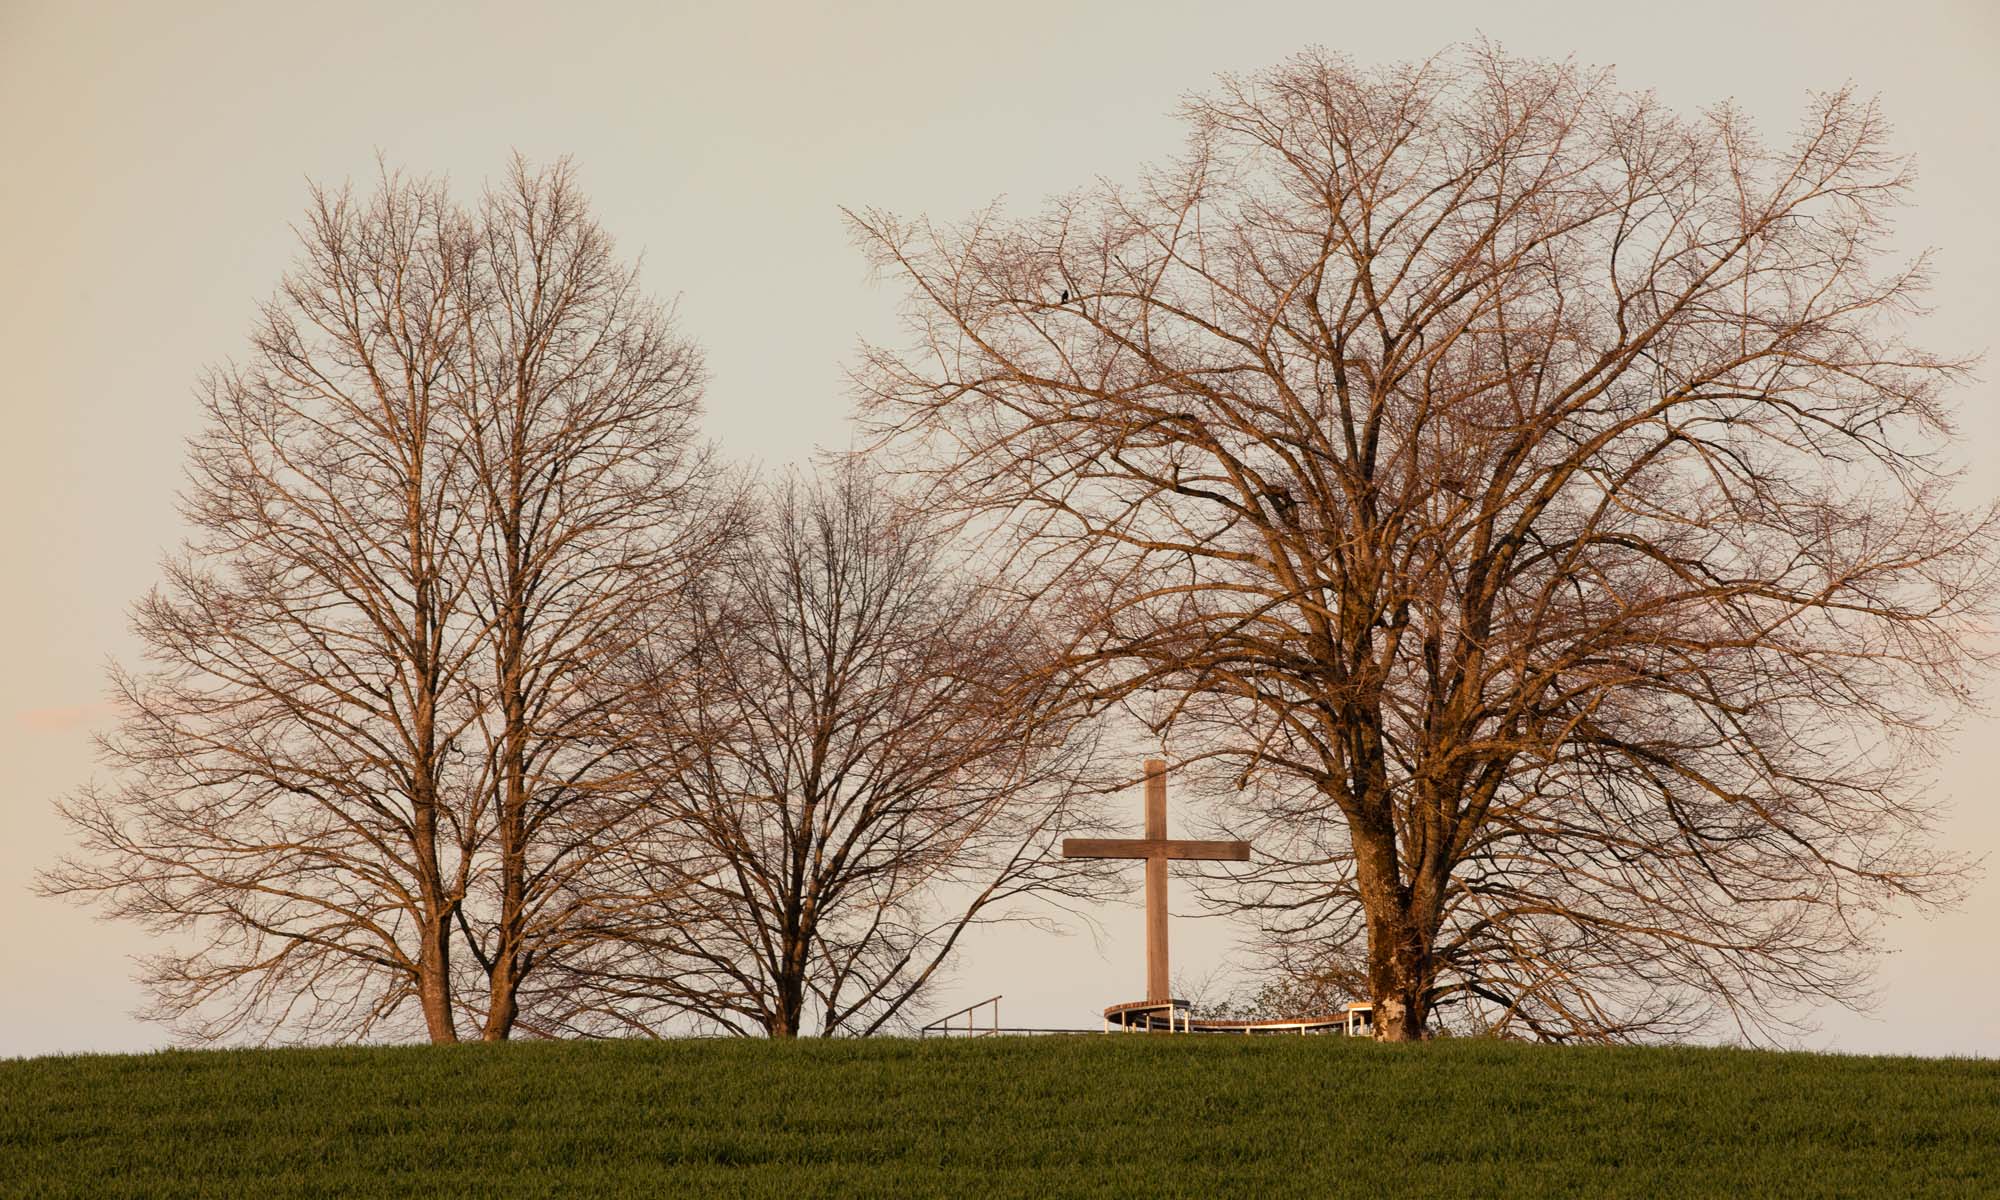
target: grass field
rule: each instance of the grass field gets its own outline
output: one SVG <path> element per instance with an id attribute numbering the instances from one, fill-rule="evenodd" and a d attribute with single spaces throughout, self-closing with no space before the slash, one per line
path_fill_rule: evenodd
<path id="1" fill-rule="evenodd" d="M 967 1200 L 988 1196 L 2000 1195 L 2000 1063 L 1822 1056 L 1705 1049 L 1550 1048 L 1472 1040 L 1397 1048 L 1331 1038 L 1120 1037 L 777 1043 L 718 1041 L 196 1052 L 0 1061 L 0 1194 L 8 1196 L 947 1196 Z"/>

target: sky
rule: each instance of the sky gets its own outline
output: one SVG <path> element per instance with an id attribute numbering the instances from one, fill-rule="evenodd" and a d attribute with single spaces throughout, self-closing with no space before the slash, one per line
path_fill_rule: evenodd
<path id="1" fill-rule="evenodd" d="M 2000 183 L 2000 6 L 1984 0 L 1601 3 L 1049 3 L 635 4 L 107 4 L 0 0 L 0 450 L 0 758 L 9 768 L 0 801 L 0 1056 L 165 1046 L 169 1032 L 136 1019 L 132 964 L 150 935 L 29 892 L 31 875 L 70 849 L 52 801 L 97 773 L 90 737 L 108 726 L 104 666 L 137 657 L 127 615 L 183 532 L 175 507 L 202 368 L 243 355 L 255 309 L 290 263 L 309 181 L 369 183 L 377 162 L 447 176 L 468 199 L 518 151 L 540 163 L 571 155 L 599 219 L 708 354 L 708 433 L 735 459 L 776 467 L 850 444 L 846 371 L 860 339 L 895 341 L 895 291 L 872 280 L 841 224 L 841 205 L 953 219 L 996 200 L 1015 213 L 1098 178 L 1126 181 L 1179 146 L 1178 98 L 1317 44 L 1369 63 L 1415 59 L 1482 35 L 1514 53 L 1616 67 L 1619 82 L 1688 113 L 1731 98 L 1775 140 L 1790 131 L 1810 91 L 1850 83 L 1880 99 L 1921 172 L 1898 244 L 1938 249 L 1932 312 L 1916 324 L 1923 345 L 1990 357 L 1959 397 L 1967 498 L 2000 496 L 1994 345 L 2000 253 L 1990 210 Z M 1989 860 L 1957 912 L 1890 922 L 1873 1011 L 1824 1011 L 1806 1045 L 1845 1052 L 2000 1055 L 2000 805 L 2000 716 L 1985 712 L 1960 729 L 1930 785 L 1952 805 L 1940 842 Z M 1004 1024 L 1078 1026 L 1143 988 L 1143 917 L 1134 905 L 1106 905 L 1064 937 L 1017 929 L 974 940 L 937 1010 L 1001 993 Z M 1175 972 L 1225 986 L 1239 966 L 1228 924 L 1200 916 L 1185 882 L 1176 893 Z"/>

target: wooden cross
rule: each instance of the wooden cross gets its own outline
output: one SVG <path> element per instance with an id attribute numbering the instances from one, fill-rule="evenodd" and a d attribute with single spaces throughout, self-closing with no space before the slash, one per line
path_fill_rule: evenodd
<path id="1" fill-rule="evenodd" d="M 1145 897 L 1147 916 L 1147 1002 L 1162 1003 L 1169 1001 L 1169 964 L 1167 926 L 1168 860 L 1249 861 L 1251 845 L 1243 841 L 1170 840 L 1167 836 L 1166 785 L 1166 762 L 1151 758 L 1145 762 L 1145 837 L 1140 839 L 1064 839 L 1063 857 L 1086 859 L 1137 858 L 1146 860 Z"/>

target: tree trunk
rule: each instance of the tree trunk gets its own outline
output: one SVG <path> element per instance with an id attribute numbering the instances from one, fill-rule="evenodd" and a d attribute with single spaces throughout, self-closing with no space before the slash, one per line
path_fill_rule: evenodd
<path id="1" fill-rule="evenodd" d="M 506 1041 L 518 1014 L 518 993 L 529 964 L 526 931 L 525 794 L 517 750 L 510 754 L 504 811 L 501 822 L 500 907 L 497 938 L 491 961 L 488 1010 L 481 1036 L 486 1041 Z"/>
<path id="2" fill-rule="evenodd" d="M 503 524 L 503 608 L 498 626 L 495 664 L 503 715 L 498 768 L 501 791 L 498 830 L 500 856 L 499 921 L 489 977 L 488 1011 L 481 1037 L 488 1042 L 507 1040 L 518 1012 L 518 992 L 526 972 L 526 845 L 528 834 L 530 730 L 527 657 L 529 641 L 528 596 L 534 586 L 526 562 L 527 506 L 539 483 L 528 466 L 526 396 L 515 393 L 508 450 L 504 463 L 506 490 Z"/>
<path id="3" fill-rule="evenodd" d="M 804 1010 L 805 982 L 802 970 L 796 973 L 790 973 L 777 981 L 776 996 L 776 1009 L 770 1032 L 772 1037 L 788 1039 L 800 1036 Z M 803 955 L 799 955 L 800 965 L 803 966 Z"/>
<path id="4" fill-rule="evenodd" d="M 1427 1038 L 1428 998 L 1434 969 L 1429 941 L 1406 912 L 1379 915 L 1370 911 L 1367 922 L 1369 934 L 1368 971 L 1376 1040 L 1398 1042 L 1418 1041 Z"/>
<path id="5" fill-rule="evenodd" d="M 450 985 L 450 931 L 442 908 L 427 905 L 424 926 L 420 934 L 418 992 L 429 1038 L 434 1045 L 458 1042 Z"/>
<path id="6" fill-rule="evenodd" d="M 1355 828 L 1352 838 L 1356 857 L 1357 877 L 1368 933 L 1367 969 L 1376 1040 L 1396 1042 L 1420 1041 L 1427 1037 L 1428 997 L 1436 969 L 1433 952 L 1436 934 L 1436 920 L 1426 921 L 1409 888 L 1400 880 L 1393 831 L 1387 828 Z"/>
<path id="7" fill-rule="evenodd" d="M 415 832 L 414 859 L 419 875 L 420 926 L 417 959 L 418 993 L 429 1039 L 434 1045 L 458 1042 L 451 984 L 452 901 L 448 901 L 438 870 L 437 835 L 438 820 L 436 788 L 420 781 L 414 801 Z M 430 709 L 427 702 L 421 705 L 419 720 L 428 744 L 430 728 Z M 429 763 L 424 763 L 422 780 L 430 779 Z"/>
<path id="8" fill-rule="evenodd" d="M 776 1006 L 769 1029 L 770 1037 L 787 1039 L 800 1037 L 805 1001 L 809 934 L 796 932 L 789 936 L 784 947 L 782 965 L 775 983 L 773 999 Z"/>
<path id="9" fill-rule="evenodd" d="M 487 1013 L 481 1032 L 482 1040 L 490 1042 L 507 1041 L 519 1012 L 519 989 L 527 972 L 523 946 L 525 903 L 523 882 L 525 872 L 517 823 L 511 817 L 502 822 L 507 830 L 501 868 L 502 878 L 499 932 L 488 973 L 489 985 Z"/>
<path id="10" fill-rule="evenodd" d="M 504 957 L 497 961 L 489 974 L 490 986 L 488 1012 L 481 1034 L 482 1040 L 489 1042 L 507 1041 L 518 1014 L 518 999 L 519 977 L 510 958 Z"/>

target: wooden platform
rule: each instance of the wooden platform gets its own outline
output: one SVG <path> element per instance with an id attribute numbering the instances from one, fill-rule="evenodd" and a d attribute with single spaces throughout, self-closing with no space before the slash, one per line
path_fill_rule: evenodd
<path id="1" fill-rule="evenodd" d="M 1166 1001 L 1138 1001 L 1112 1005 L 1102 1011 L 1107 1029 L 1113 1026 L 1151 1032 L 1274 1034 L 1344 1033 L 1348 1028 L 1348 1019 L 1344 1013 L 1261 1020 L 1227 1020 L 1192 1017 L 1190 1001 L 1173 999 Z"/>

